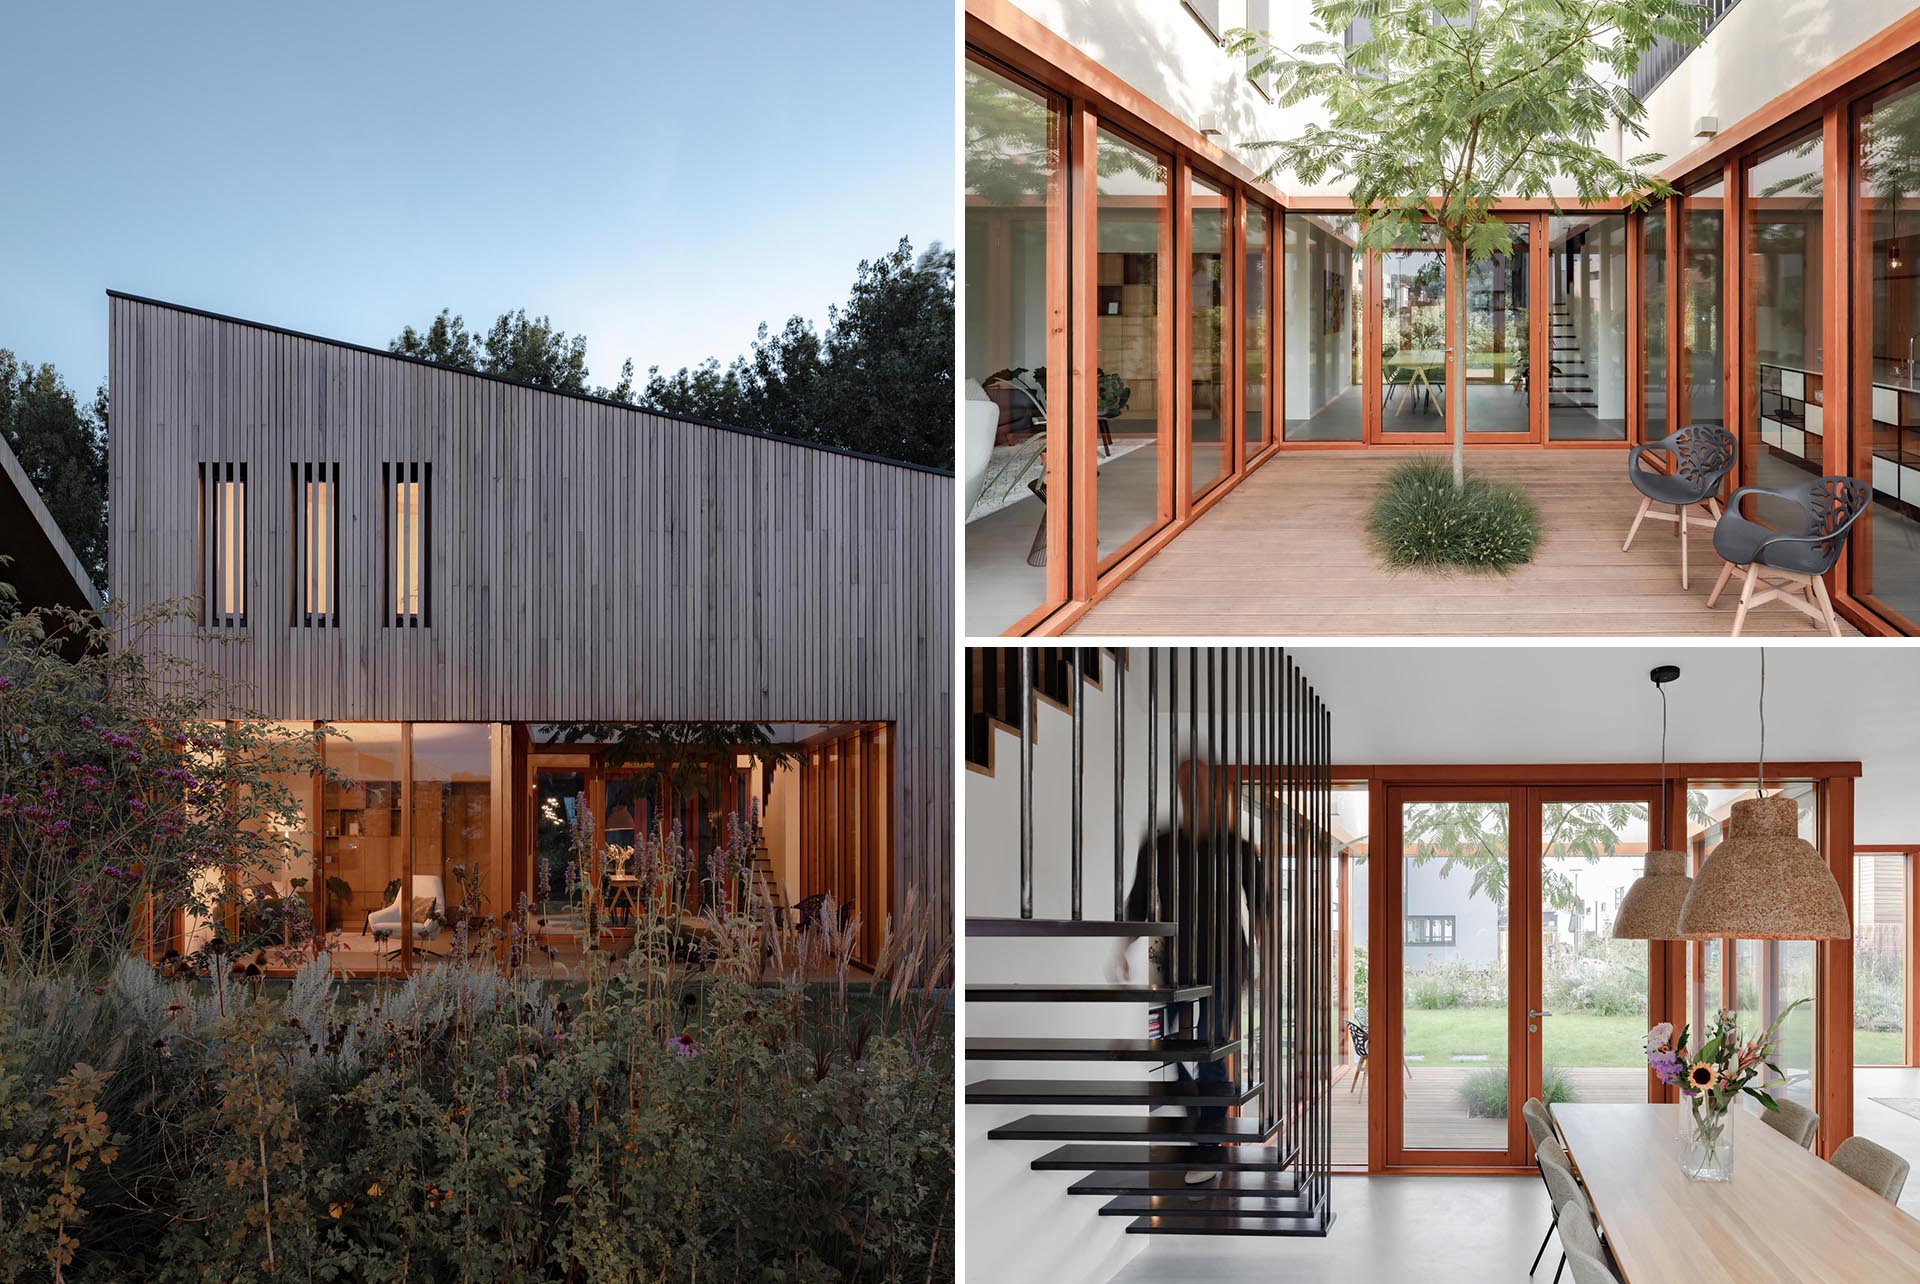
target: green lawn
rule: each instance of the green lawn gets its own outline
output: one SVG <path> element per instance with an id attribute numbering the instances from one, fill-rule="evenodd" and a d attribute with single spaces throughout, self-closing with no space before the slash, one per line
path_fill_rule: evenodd
<path id="1" fill-rule="evenodd" d="M 1644 1065 L 1645 1022 L 1637 1017 L 1613 1017 L 1577 1012 L 1546 1017 L 1545 1058 L 1550 1065 L 1565 1067 L 1632 1067 Z M 1423 1056 L 1425 1066 L 1449 1066 L 1453 1055 L 1486 1054 L 1490 1065 L 1505 1064 L 1508 1013 L 1502 1008 L 1462 1008 L 1447 1010 L 1410 1010 L 1406 1015 L 1407 1054 Z M 1854 1032 L 1855 1061 L 1859 1064 L 1898 1064 L 1903 1056 L 1902 1037 L 1898 1032 Z M 1782 1029 L 1782 1046 L 1802 1060 L 1811 1038 L 1811 1013 L 1805 1008 L 1796 1011 Z"/>

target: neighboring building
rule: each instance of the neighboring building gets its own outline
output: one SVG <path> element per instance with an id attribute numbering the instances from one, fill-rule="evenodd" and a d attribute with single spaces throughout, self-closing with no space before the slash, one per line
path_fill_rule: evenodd
<path id="1" fill-rule="evenodd" d="M 605 742 L 625 724 L 665 721 L 769 724 L 800 761 L 771 772 L 741 757 L 729 798 L 675 802 L 699 866 L 724 836 L 715 815 L 765 806 L 765 880 L 784 903 L 827 892 L 864 918 L 854 957 L 869 965 L 909 896 L 944 925 L 952 915 L 952 478 L 945 473 L 444 368 L 393 354 L 117 293 L 111 296 L 110 584 L 113 600 L 133 610 L 172 598 L 198 601 L 200 628 L 175 630 L 167 644 L 252 692 L 246 715 L 344 731 L 324 749 L 331 779 L 293 782 L 309 807 L 297 854 L 260 895 L 305 895 L 322 930 L 340 934 L 349 968 L 402 967 L 445 946 L 437 929 L 395 909 L 398 940 L 383 948 L 368 915 L 411 896 L 498 915 L 526 897 L 538 932 L 571 941 L 582 887 L 613 875 L 604 844 L 631 842 L 657 820 L 631 766 L 611 761 Z M 595 853 L 576 870 L 567 836 L 583 805 L 593 820 Z M 212 925 L 179 921 L 161 931 L 183 947 L 206 937 Z M 567 724 L 607 724 L 601 734 L 567 735 Z"/>
<path id="2" fill-rule="evenodd" d="M 1875 502 L 1828 581 L 1838 612 L 1866 634 L 1920 632 L 1920 289 L 1920 228 L 1906 211 L 1920 196 L 1910 157 L 1919 144 L 1920 13 L 1898 0 L 1813 5 L 1713 0 L 1714 29 L 1692 52 L 1656 49 L 1634 81 L 1647 91 L 1649 139 L 1596 139 L 1620 154 L 1654 151 L 1680 195 L 1637 212 L 1621 202 L 1553 211 L 1520 200 L 1499 211 L 1512 230 L 1512 252 L 1468 265 L 1468 323 L 1458 352 L 1443 337 L 1444 247 L 1429 241 L 1386 252 L 1360 252 L 1351 204 L 1340 193 L 1265 176 L 1260 143 L 1295 136 L 1312 105 L 1282 109 L 1223 45 L 1230 28 L 1264 29 L 1285 49 L 1314 36 L 1307 0 L 966 0 L 964 430 L 968 634 L 1062 633 L 1257 469 L 1290 452 L 1446 445 L 1451 436 L 1437 394 L 1451 360 L 1465 363 L 1468 443 L 1622 453 L 1689 423 L 1727 424 L 1742 440 L 1737 485 L 1788 486 L 1839 473 L 1871 484 Z"/>

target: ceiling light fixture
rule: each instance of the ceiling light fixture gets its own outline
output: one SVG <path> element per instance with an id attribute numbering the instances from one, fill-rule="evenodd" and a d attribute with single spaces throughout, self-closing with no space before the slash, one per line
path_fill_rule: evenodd
<path id="1" fill-rule="evenodd" d="M 1652 669 L 1649 675 L 1661 698 L 1661 760 L 1659 794 L 1656 805 L 1659 818 L 1657 828 L 1650 828 L 1642 876 L 1633 883 L 1622 900 L 1613 927 L 1614 940 L 1680 940 L 1679 916 L 1693 884 L 1687 873 L 1687 855 L 1682 851 L 1654 850 L 1655 842 L 1667 842 L 1667 704 L 1664 685 L 1680 677 L 1679 667 L 1665 664 Z"/>
<path id="2" fill-rule="evenodd" d="M 1756 797 L 1733 803 L 1726 838 L 1707 857 L 1680 914 L 1680 937 L 1691 939 L 1845 939 L 1852 935 L 1846 900 L 1830 868 L 1811 844 L 1798 836 L 1798 805 L 1785 792 L 1768 797 L 1764 788 L 1764 742 L 1765 650 L 1760 657 L 1760 755 L 1756 773 Z"/>

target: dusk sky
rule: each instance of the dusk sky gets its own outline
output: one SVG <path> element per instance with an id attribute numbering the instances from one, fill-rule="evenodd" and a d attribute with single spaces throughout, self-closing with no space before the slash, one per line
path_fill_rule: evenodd
<path id="1" fill-rule="evenodd" d="M 106 373 L 108 287 L 383 348 L 408 322 L 422 327 L 444 305 L 482 333 L 499 312 L 522 307 L 588 339 L 592 382 L 611 385 L 624 358 L 665 369 L 746 352 L 761 320 L 777 327 L 795 312 L 821 323 L 851 285 L 858 261 L 890 250 L 900 237 L 953 244 L 953 6 L 932 0 L 758 1 L 723 4 L 516 3 L 280 5 L 117 2 L 13 6 L 0 47 L 0 121 L 6 125 L 8 181 L 0 209 L 0 341 L 26 361 L 54 363 L 84 402 Z"/>

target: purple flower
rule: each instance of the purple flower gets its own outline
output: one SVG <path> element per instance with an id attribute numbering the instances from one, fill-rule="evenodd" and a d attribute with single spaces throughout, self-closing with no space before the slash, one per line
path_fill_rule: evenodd
<path id="1" fill-rule="evenodd" d="M 15 684 L 13 679 L 9 677 L 0 677 L 0 691 L 6 690 L 10 690 Z"/>
<path id="2" fill-rule="evenodd" d="M 704 1048 L 688 1034 L 683 1032 L 668 1039 L 667 1046 L 676 1055 L 684 1057 L 694 1057 L 700 1055 Z"/>

